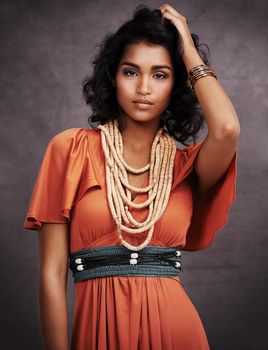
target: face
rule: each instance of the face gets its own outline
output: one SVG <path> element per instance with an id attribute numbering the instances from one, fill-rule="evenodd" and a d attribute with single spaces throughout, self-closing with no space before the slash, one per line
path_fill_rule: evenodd
<path id="1" fill-rule="evenodd" d="M 163 46 L 150 46 L 144 43 L 130 44 L 120 60 L 114 83 L 116 87 L 116 94 L 118 102 L 121 108 L 121 117 L 125 118 L 130 118 L 136 121 L 147 122 L 155 120 L 159 122 L 161 115 L 168 107 L 173 86 L 174 80 L 174 73 L 169 53 Z M 150 103 L 144 104 L 136 102 L 139 100 L 145 100 Z"/>

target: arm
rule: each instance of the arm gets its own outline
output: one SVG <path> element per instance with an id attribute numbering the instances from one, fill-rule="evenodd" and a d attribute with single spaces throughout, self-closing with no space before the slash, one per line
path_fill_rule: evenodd
<path id="1" fill-rule="evenodd" d="M 210 75 L 197 80 L 194 86 L 194 89 L 208 126 L 208 134 L 194 162 L 194 169 L 197 176 L 198 188 L 199 193 L 203 193 L 215 185 L 226 171 L 230 164 L 236 151 L 238 139 L 240 134 L 240 124 L 234 107 L 219 81 Z M 204 63 L 194 46 L 190 45 L 185 47 L 184 62 L 188 72 L 195 66 Z"/>
<path id="2" fill-rule="evenodd" d="M 43 223 L 38 232 L 39 234 L 40 273 L 39 288 L 39 301 L 41 329 L 45 345 L 45 350 L 68 350 L 68 312 L 66 286 L 67 288 L 68 266 L 69 238 L 69 229 L 68 224 Z"/>
<path id="3" fill-rule="evenodd" d="M 197 80 L 194 86 L 194 90 L 207 123 L 208 127 L 208 134 L 198 154 L 195 159 L 194 165 L 195 175 L 197 175 L 197 185 L 199 193 L 204 193 L 215 185 L 227 170 L 234 156 L 237 147 L 237 143 L 240 133 L 240 124 L 234 107 L 219 81 L 214 76 L 206 76 Z M 183 49 L 182 58 L 188 73 L 193 67 L 204 63 L 195 46 L 188 24 L 187 19 L 178 11 L 165 2 L 160 8 L 163 16 L 171 21 L 178 30 L 183 42 Z"/>

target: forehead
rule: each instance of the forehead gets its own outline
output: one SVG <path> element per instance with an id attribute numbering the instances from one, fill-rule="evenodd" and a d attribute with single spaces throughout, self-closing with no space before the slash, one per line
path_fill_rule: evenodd
<path id="1" fill-rule="evenodd" d="M 121 58 L 120 63 L 126 60 L 130 60 L 137 64 L 141 66 L 148 66 L 159 65 L 160 63 L 164 64 L 164 63 L 172 66 L 171 58 L 167 49 L 162 46 L 158 45 L 153 46 L 143 43 L 137 43 L 133 44 L 130 44 L 127 46 L 125 51 Z"/>

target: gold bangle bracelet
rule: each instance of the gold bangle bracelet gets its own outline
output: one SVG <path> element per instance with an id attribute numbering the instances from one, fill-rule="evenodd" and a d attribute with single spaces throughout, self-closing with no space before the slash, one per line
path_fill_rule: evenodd
<path id="1" fill-rule="evenodd" d="M 203 77 L 208 76 L 212 76 L 217 79 L 217 77 L 214 73 L 210 72 L 205 73 L 198 75 L 200 76 L 195 77 L 195 79 L 194 80 L 190 80 L 190 83 L 193 90 L 194 88 L 194 84 L 195 86 L 196 81 Z"/>
<path id="2" fill-rule="evenodd" d="M 204 64 L 200 64 L 200 65 L 195 66 L 190 70 L 188 74 L 189 76 L 193 75 L 196 71 L 201 70 L 205 70 L 203 69 L 208 70 L 208 69 L 212 70 L 212 67 L 208 66 Z"/>
<path id="3" fill-rule="evenodd" d="M 197 69 L 193 72 L 189 73 L 188 76 L 190 78 L 192 78 L 200 73 L 206 72 L 210 72 L 214 73 L 213 69 L 211 68 L 200 68 L 198 69 Z"/>
<path id="4" fill-rule="evenodd" d="M 190 79 L 188 80 L 193 81 L 200 76 L 208 74 L 212 74 L 215 75 L 214 72 L 210 71 L 202 71 L 198 73 L 194 76 L 188 78 Z"/>
<path id="5" fill-rule="evenodd" d="M 195 66 L 189 71 L 188 76 L 187 82 L 189 86 L 193 89 L 194 89 L 194 85 L 196 81 L 202 77 L 207 76 L 214 76 L 217 80 L 217 77 L 214 72 L 213 68 L 204 64 L 200 64 L 200 65 Z"/>

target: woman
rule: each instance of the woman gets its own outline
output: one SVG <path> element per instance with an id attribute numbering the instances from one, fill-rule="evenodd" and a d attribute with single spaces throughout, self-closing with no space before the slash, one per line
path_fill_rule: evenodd
<path id="1" fill-rule="evenodd" d="M 24 225 L 26 229 L 38 230 L 40 251 L 40 313 L 43 336 L 47 349 L 67 350 L 68 346 L 66 284 L 69 263 L 75 282 L 75 305 L 71 349 L 101 349 L 210 349 L 200 317 L 184 289 L 178 275 L 181 270 L 181 250 L 198 250 L 210 246 L 216 234 L 228 221 L 228 212 L 235 198 L 237 145 L 240 129 L 236 112 L 207 59 L 198 47 L 198 36 L 190 33 L 185 17 L 169 5 L 164 3 L 159 9 L 151 11 L 145 6 L 138 6 L 132 20 L 128 21 L 114 34 L 107 36 L 96 59 L 93 73 L 83 81 L 83 91 L 86 101 L 92 108 L 91 122 L 98 122 L 98 127 L 93 129 L 77 128 L 68 129 L 54 136 L 49 143 L 39 171 Z M 187 145 L 186 141 L 191 137 L 195 139 L 205 117 L 209 132 L 203 141 Z M 183 149 L 176 148 L 175 139 L 186 145 Z"/>

